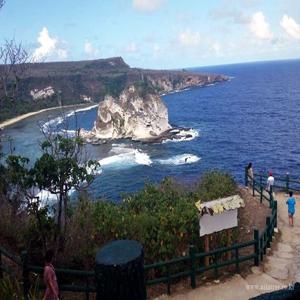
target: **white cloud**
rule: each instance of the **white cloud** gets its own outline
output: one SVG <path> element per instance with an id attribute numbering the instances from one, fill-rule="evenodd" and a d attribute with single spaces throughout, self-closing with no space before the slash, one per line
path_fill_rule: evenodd
<path id="1" fill-rule="evenodd" d="M 46 27 L 43 27 L 43 28 L 39 34 L 38 38 L 37 40 L 40 45 L 38 48 L 36 48 L 33 54 L 34 59 L 39 60 L 44 58 L 48 55 L 54 52 L 56 48 L 57 43 L 57 39 L 50 37 L 48 30 Z"/>
<path id="2" fill-rule="evenodd" d="M 293 18 L 288 16 L 285 14 L 282 18 L 280 24 L 281 26 L 286 32 L 289 36 L 295 39 L 300 39 L 300 26 Z"/>
<path id="3" fill-rule="evenodd" d="M 211 47 L 214 52 L 218 57 L 223 56 L 221 45 L 217 42 L 214 42 Z"/>
<path id="4" fill-rule="evenodd" d="M 53 37 L 51 37 L 47 28 L 43 27 L 41 31 L 39 33 L 37 40 L 39 44 L 39 48 L 38 46 L 34 51 L 33 56 L 34 61 L 39 61 L 46 58 L 51 57 L 61 59 L 66 59 L 68 56 L 68 52 L 66 49 L 62 48 L 59 46 L 60 42 L 57 38 Z"/>
<path id="5" fill-rule="evenodd" d="M 133 42 L 129 43 L 125 48 L 125 51 L 129 53 L 133 53 L 137 52 L 138 48 L 137 50 L 137 45 Z"/>
<path id="6" fill-rule="evenodd" d="M 157 44 L 155 44 L 154 43 L 153 48 L 154 53 L 157 53 L 161 51 L 161 47 Z"/>
<path id="7" fill-rule="evenodd" d="M 58 49 L 56 50 L 57 56 L 61 59 L 66 59 L 68 56 L 68 51 L 65 49 Z"/>
<path id="8" fill-rule="evenodd" d="M 145 12 L 152 12 L 159 9 L 164 3 L 167 0 L 133 0 L 132 4 L 134 9 L 138 11 Z"/>
<path id="9" fill-rule="evenodd" d="M 199 32 L 193 32 L 189 29 L 180 32 L 178 36 L 178 40 L 181 45 L 186 46 L 197 46 L 199 45 L 201 41 L 201 37 Z"/>
<path id="10" fill-rule="evenodd" d="M 271 40 L 273 37 L 273 35 L 270 29 L 270 25 L 269 24 L 265 19 L 265 17 L 263 13 L 259 11 L 253 14 L 249 26 L 250 31 L 253 33 L 256 38 L 263 40 Z"/>
<path id="11" fill-rule="evenodd" d="M 91 42 L 87 41 L 86 41 L 84 45 L 84 49 L 85 55 L 86 53 L 89 58 L 97 58 L 100 54 L 100 53 L 99 49 L 95 48 L 92 44 Z"/>

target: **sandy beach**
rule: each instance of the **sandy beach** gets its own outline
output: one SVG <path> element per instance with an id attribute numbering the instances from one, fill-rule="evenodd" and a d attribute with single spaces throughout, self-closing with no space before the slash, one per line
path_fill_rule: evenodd
<path id="1" fill-rule="evenodd" d="M 58 106 L 44 109 L 37 111 L 31 112 L 17 116 L 13 118 L 7 120 L 1 123 L 0 124 L 0 128 L 2 128 L 2 129 L 6 127 L 16 123 L 20 121 L 30 117 L 44 112 L 53 110 L 61 108 L 70 108 L 74 107 L 78 108 L 85 107 L 90 107 L 98 105 L 94 103 L 89 104 L 91 105 L 83 104 L 77 104 L 62 106 Z"/>

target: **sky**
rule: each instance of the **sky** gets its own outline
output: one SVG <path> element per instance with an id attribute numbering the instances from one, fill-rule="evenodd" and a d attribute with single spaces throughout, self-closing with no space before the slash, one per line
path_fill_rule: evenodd
<path id="1" fill-rule="evenodd" d="M 132 67 L 164 69 L 203 66 L 255 61 L 300 58 L 300 0 L 85 0 L 7 0 L 0 12 L 0 45 L 6 39 L 14 38 L 30 51 L 35 61 L 66 61 L 96 59 L 120 56 Z"/>

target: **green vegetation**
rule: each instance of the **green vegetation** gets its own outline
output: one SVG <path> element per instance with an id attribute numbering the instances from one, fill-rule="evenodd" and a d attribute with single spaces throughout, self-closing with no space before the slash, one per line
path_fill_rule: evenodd
<path id="1" fill-rule="evenodd" d="M 28 249 L 36 263 L 41 263 L 42 257 L 41 249 L 58 245 L 57 265 L 80 268 L 92 268 L 96 251 L 110 241 L 117 239 L 134 239 L 139 241 L 144 245 L 146 264 L 175 257 L 185 255 L 190 244 L 196 245 L 199 251 L 203 249 L 199 234 L 198 213 L 195 204 L 199 199 L 210 200 L 236 193 L 236 186 L 231 176 L 223 172 L 213 171 L 206 174 L 194 187 L 182 185 L 170 178 L 166 178 L 159 184 L 146 184 L 143 189 L 133 194 L 125 196 L 121 204 L 117 204 L 104 200 L 92 201 L 86 192 L 81 193 L 77 202 L 70 206 L 67 191 L 73 186 L 79 186 L 81 182 L 91 182 L 93 177 L 80 168 L 73 154 L 78 152 L 74 149 L 80 146 L 80 141 L 64 139 L 56 136 L 55 140 L 48 140 L 42 144 L 43 155 L 35 162 L 33 167 L 28 169 L 28 160 L 17 156 L 8 157 L 5 164 L 0 167 L 6 171 L 5 188 L 1 190 L 0 215 L 0 238 L 19 253 L 23 249 Z M 42 207 L 35 203 L 28 192 L 34 186 L 57 193 L 59 201 L 53 207 L 49 206 Z M 225 246 L 227 237 L 221 235 L 217 237 L 219 246 Z M 29 200 L 25 203 L 25 210 L 20 208 L 24 197 Z M 65 216 L 60 222 L 59 215 Z"/>
<path id="2" fill-rule="evenodd" d="M 127 75 L 126 73 L 122 74 L 122 73 L 107 77 L 103 76 L 99 76 L 98 79 L 103 83 L 104 87 L 104 95 L 110 95 L 114 97 L 118 97 L 124 88 L 125 88 L 127 80 L 128 80 Z"/>
<path id="3" fill-rule="evenodd" d="M 215 170 L 207 173 L 203 176 L 201 181 L 197 186 L 197 191 L 202 201 L 209 201 L 213 199 L 216 199 L 224 197 L 229 196 L 235 193 L 236 189 L 236 184 L 234 180 L 231 175 L 227 173 L 221 172 Z"/>
<path id="4" fill-rule="evenodd" d="M 29 292 L 29 296 L 25 299 L 24 295 L 23 294 L 23 287 L 21 283 L 14 276 L 10 276 L 6 274 L 5 273 L 3 279 L 0 280 L 0 291 L 1 299 L 10 300 L 36 300 L 41 299 L 41 295 L 39 295 L 38 288 L 38 279 L 35 280 L 35 283 L 31 288 Z"/>
<path id="5" fill-rule="evenodd" d="M 153 94 L 157 92 L 156 88 L 155 88 L 149 80 L 146 79 L 148 78 L 144 78 L 143 80 L 136 81 L 134 84 L 134 85 L 137 90 L 138 94 L 142 96 L 144 98 L 149 94 Z"/>
<path id="6" fill-rule="evenodd" d="M 56 251 L 64 247 L 67 230 L 69 206 L 70 201 L 68 192 L 73 188 L 78 190 L 87 188 L 94 178 L 98 163 L 92 160 L 86 161 L 82 160 L 83 154 L 83 141 L 77 136 L 73 138 L 69 138 L 59 135 L 45 134 L 45 140 L 41 145 L 41 150 L 42 154 L 32 166 L 29 159 L 15 155 L 10 155 L 6 158 L 5 162 L 0 164 L 1 174 L 0 194 L 1 200 L 0 205 L 3 211 L 10 210 L 13 217 L 17 216 L 22 212 L 29 224 L 28 229 L 33 233 L 33 237 L 28 232 L 28 236 L 30 242 L 38 239 L 41 243 L 44 254 L 50 243 Z M 57 200 L 52 207 L 47 206 L 42 206 L 41 199 L 34 196 L 34 190 L 41 190 L 46 191 L 57 196 Z M 49 217 L 49 213 L 52 213 L 53 217 Z"/>
<path id="7" fill-rule="evenodd" d="M 11 102 L 7 101 L 2 103 L 0 114 L 0 122 L 4 121 L 10 118 L 30 112 L 32 112 L 47 108 L 49 108 L 59 106 L 58 102 L 57 97 L 56 95 L 53 96 L 43 100 L 35 101 L 26 101 L 18 100 L 20 101 Z M 64 105 L 79 104 L 83 102 L 79 99 L 77 100 L 71 99 L 64 99 L 63 104 Z"/>

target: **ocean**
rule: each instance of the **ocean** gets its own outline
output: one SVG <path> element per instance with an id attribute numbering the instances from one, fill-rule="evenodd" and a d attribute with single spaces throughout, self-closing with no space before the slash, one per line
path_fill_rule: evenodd
<path id="1" fill-rule="evenodd" d="M 200 178 L 202 174 L 211 169 L 218 169 L 231 173 L 239 183 L 243 183 L 244 168 L 249 162 L 253 163 L 254 172 L 266 172 L 271 169 L 275 175 L 283 175 L 289 172 L 291 176 L 300 177 L 300 145 L 299 140 L 300 118 L 300 60 L 251 63 L 194 68 L 193 72 L 221 73 L 231 77 L 230 81 L 204 87 L 198 87 L 162 96 L 168 108 L 170 124 L 191 128 L 192 138 L 178 142 L 167 142 L 160 144 L 147 144 L 123 140 L 103 145 L 87 145 L 88 157 L 99 160 L 102 167 L 102 174 L 97 177 L 89 189 L 94 199 L 103 198 L 118 202 L 124 195 L 138 190 L 147 182 L 158 182 L 168 175 L 182 182 L 191 183 Z M 43 137 L 39 128 L 47 121 L 56 126 L 60 122 L 59 111 L 40 114 L 15 124 L 5 129 L 4 133 L 12 137 L 15 153 L 29 157 L 32 161 L 39 154 L 38 146 Z M 69 131 L 80 127 L 91 130 L 98 108 L 78 111 L 75 115 L 66 110 L 66 117 Z M 8 152 L 8 145 L 4 150 Z"/>

